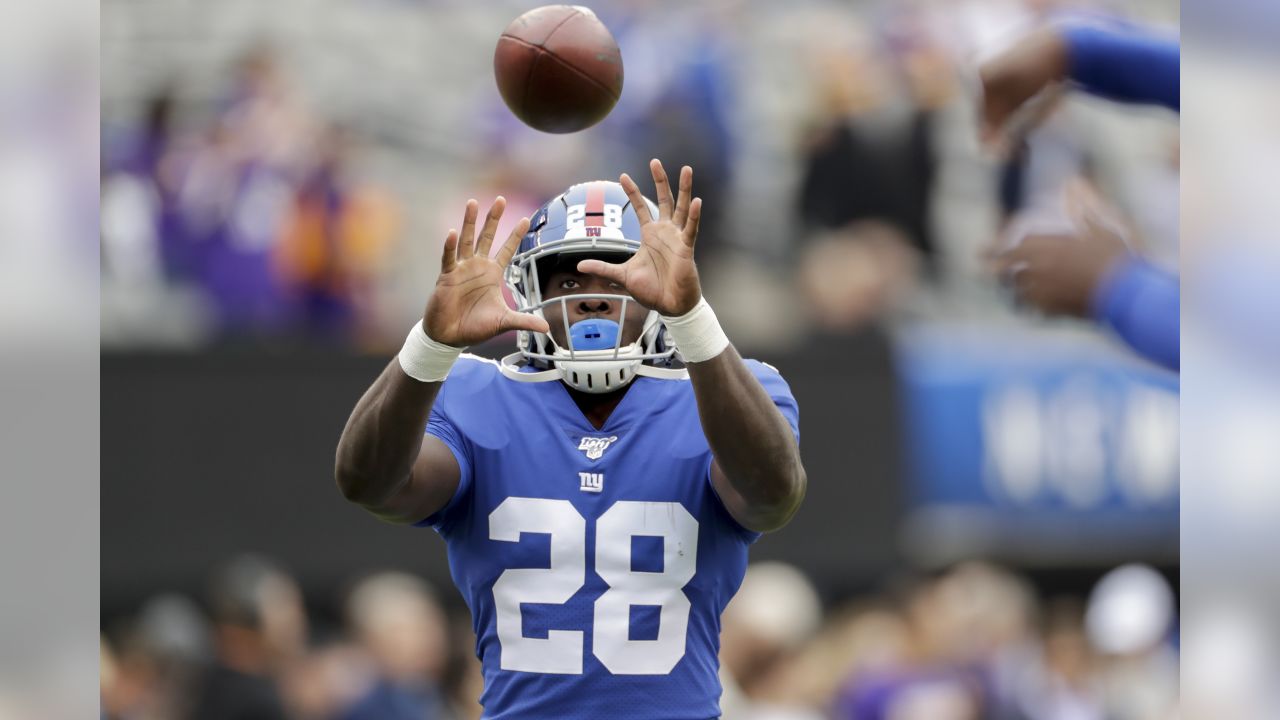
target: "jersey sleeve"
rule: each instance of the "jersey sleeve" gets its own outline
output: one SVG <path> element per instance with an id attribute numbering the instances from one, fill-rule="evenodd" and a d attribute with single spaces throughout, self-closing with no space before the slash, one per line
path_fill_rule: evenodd
<path id="1" fill-rule="evenodd" d="M 444 443 L 453 454 L 458 464 L 460 473 L 458 485 L 452 497 L 444 507 L 415 525 L 432 528 L 442 535 L 447 535 L 460 506 L 464 505 L 471 491 L 473 479 L 470 445 L 457 427 L 440 408 L 437 401 L 430 414 L 425 434 L 436 437 Z"/>
<path id="2" fill-rule="evenodd" d="M 1064 34 L 1069 50 L 1069 76 L 1090 93 L 1122 102 L 1159 104 L 1176 111 L 1180 109 L 1180 46 L 1177 40 L 1136 32 L 1081 26 L 1066 29 Z"/>
<path id="3" fill-rule="evenodd" d="M 459 419 L 465 417 L 468 403 L 473 402 L 477 394 L 483 392 L 492 373 L 489 365 L 464 354 L 451 372 L 433 406 L 427 422 L 426 434 L 439 439 L 452 453 L 460 470 L 458 486 L 453 496 L 445 507 L 416 524 L 421 527 L 431 527 L 444 536 L 448 535 L 456 519 L 465 508 L 471 496 L 474 482 L 474 445 L 466 430 L 467 425 Z"/>
<path id="4" fill-rule="evenodd" d="M 1143 356 L 1171 370 L 1178 371 L 1180 367 L 1180 293 L 1179 278 L 1138 259 L 1128 259 L 1108 273 L 1095 291 L 1092 308 L 1096 318 L 1111 327 L 1122 339 Z"/>
<path id="5" fill-rule="evenodd" d="M 746 360 L 747 364 L 788 423 L 798 443 L 800 438 L 798 405 L 788 385 L 776 368 L 768 364 L 753 360 Z"/>

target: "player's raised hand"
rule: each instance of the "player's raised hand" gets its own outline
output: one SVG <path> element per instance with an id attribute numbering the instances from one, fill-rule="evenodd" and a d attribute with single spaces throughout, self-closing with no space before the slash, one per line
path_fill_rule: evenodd
<path id="1" fill-rule="evenodd" d="M 655 184 L 659 215 L 653 218 L 637 184 L 625 173 L 619 179 L 626 192 L 637 215 L 641 228 L 641 247 L 626 263 L 614 264 L 592 259 L 580 261 L 577 270 L 621 284 L 637 302 L 666 316 L 680 316 L 692 310 L 701 298 L 701 288 L 693 256 L 702 206 L 701 198 L 692 198 L 692 169 L 686 165 L 680 173 L 678 195 L 674 199 L 668 178 L 659 160 L 652 159 L 650 168 Z"/>
<path id="2" fill-rule="evenodd" d="M 1058 92 L 1041 93 L 1051 89 L 1062 90 L 1058 83 L 1067 76 L 1069 62 L 1066 41 L 1058 28 L 1046 27 L 1032 32 L 1002 52 L 983 63 L 979 70 L 982 92 L 980 125 L 981 139 L 988 148 L 998 148 L 1013 141 L 1039 123 L 1054 105 Z"/>
<path id="3" fill-rule="evenodd" d="M 451 229 L 445 239 L 441 271 L 425 312 L 423 327 L 428 336 L 438 342 L 457 347 L 465 347 L 485 341 L 503 332 L 512 330 L 549 331 L 545 320 L 530 314 L 517 312 L 508 306 L 502 294 L 504 272 L 529 226 L 529 218 L 522 218 L 496 254 L 489 257 L 499 221 L 505 209 L 506 201 L 500 195 L 494 202 L 477 239 L 475 232 L 479 204 L 474 198 L 467 202 L 461 231 Z"/>
<path id="4" fill-rule="evenodd" d="M 1123 228 L 1119 227 L 1101 198 L 1085 183 L 1072 183 L 1067 190 L 1067 206 L 1075 232 L 1032 235 L 1023 239 L 1020 243 L 996 256 L 996 269 L 1004 281 L 1013 288 L 1020 302 L 1035 308 L 1046 314 L 1088 317 L 1099 285 L 1114 265 L 1129 254 Z"/>

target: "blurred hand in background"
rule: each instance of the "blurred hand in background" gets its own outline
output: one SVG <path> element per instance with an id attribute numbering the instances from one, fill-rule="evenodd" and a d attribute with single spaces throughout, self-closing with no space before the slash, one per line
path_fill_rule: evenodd
<path id="1" fill-rule="evenodd" d="M 1053 103 L 1034 103 L 1033 107 L 1026 104 L 1042 92 L 1066 78 L 1069 60 L 1067 42 L 1055 28 L 1043 28 L 1027 35 L 1012 46 L 984 63 L 979 70 L 982 93 L 980 112 L 980 132 L 982 143 L 992 149 L 1006 145 L 1028 130 L 1040 117 L 1040 109 Z"/>
<path id="2" fill-rule="evenodd" d="M 1031 234 L 996 256 L 996 268 L 1000 275 L 1014 290 L 1019 301 L 1050 315 L 1090 316 L 1098 289 L 1109 270 L 1129 252 L 1116 224 L 1106 217 L 1114 214 L 1086 182 L 1080 181 L 1067 186 L 1067 205 L 1074 231 L 1069 234 Z"/>

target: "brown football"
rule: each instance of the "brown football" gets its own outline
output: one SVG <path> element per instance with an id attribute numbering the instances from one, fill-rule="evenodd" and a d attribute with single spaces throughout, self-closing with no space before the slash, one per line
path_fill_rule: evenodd
<path id="1" fill-rule="evenodd" d="M 530 10 L 514 20 L 500 36 L 494 55 L 494 71 L 499 91 L 505 103 L 518 118 L 535 129 L 550 133 L 570 133 L 589 127 L 604 119 L 616 104 L 623 86 L 623 65 L 620 51 L 611 33 L 590 9 L 581 6 L 549 5 Z"/>

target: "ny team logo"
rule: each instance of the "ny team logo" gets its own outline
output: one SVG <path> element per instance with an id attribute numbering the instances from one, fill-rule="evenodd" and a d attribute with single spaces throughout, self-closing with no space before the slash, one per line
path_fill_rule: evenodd
<path id="1" fill-rule="evenodd" d="M 581 485 L 580 486 L 581 491 L 598 493 L 602 492 L 604 479 L 603 473 L 578 472 Z"/>
<path id="2" fill-rule="evenodd" d="M 584 451 L 587 458 L 593 460 L 600 459 L 609 446 L 619 438 L 617 436 L 603 437 L 589 437 L 583 436 L 577 449 Z"/>

